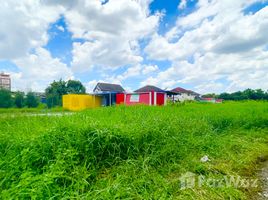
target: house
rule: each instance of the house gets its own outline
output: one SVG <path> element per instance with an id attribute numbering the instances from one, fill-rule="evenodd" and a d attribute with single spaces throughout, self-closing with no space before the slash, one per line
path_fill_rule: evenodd
<path id="1" fill-rule="evenodd" d="M 124 88 L 120 85 L 118 84 L 102 83 L 97 83 L 97 84 L 94 89 L 93 91 L 94 93 L 103 92 L 116 92 L 121 93 L 125 92 Z"/>
<path id="2" fill-rule="evenodd" d="M 150 85 L 146 85 L 148 86 L 145 86 L 141 88 L 134 91 L 135 92 L 153 92 L 151 91 L 156 92 L 165 92 L 165 91 L 155 86 Z"/>
<path id="3" fill-rule="evenodd" d="M 201 95 L 193 91 L 185 89 L 180 87 L 177 87 L 171 90 L 171 92 L 175 94 L 171 95 L 168 95 L 170 96 L 168 97 L 174 101 L 179 101 L 181 102 L 189 100 L 194 100 Z"/>
<path id="4" fill-rule="evenodd" d="M 134 105 L 140 104 L 149 105 L 166 105 L 167 95 L 165 91 L 157 87 L 149 85 L 147 85 L 133 92 L 134 93 L 117 94 L 117 100 L 118 98 L 117 104 Z"/>
<path id="5" fill-rule="evenodd" d="M 119 84 L 101 83 L 97 83 L 93 91 L 95 93 L 93 94 L 102 98 L 102 106 L 108 106 L 115 105 L 117 101 L 116 98 L 116 94 L 124 94 L 125 92 L 124 88 L 120 85 Z"/>

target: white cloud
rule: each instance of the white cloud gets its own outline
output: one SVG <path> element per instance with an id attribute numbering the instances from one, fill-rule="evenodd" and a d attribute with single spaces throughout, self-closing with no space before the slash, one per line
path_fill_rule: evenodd
<path id="1" fill-rule="evenodd" d="M 216 51 L 220 53 L 230 53 L 238 51 L 247 51 L 255 47 L 265 45 L 268 37 L 266 33 L 267 29 L 267 16 L 268 7 L 264 8 L 254 15 L 243 15 L 242 10 L 247 6 L 254 1 L 247 1 L 239 0 L 234 2 L 229 0 L 221 1 L 214 0 L 212 1 L 199 1 L 200 8 L 193 13 L 184 17 L 179 17 L 176 26 L 166 33 L 166 36 L 162 36 L 155 34 L 152 40 L 145 50 L 151 59 L 155 59 L 162 60 L 167 59 L 171 60 L 178 59 L 185 59 L 197 52 L 204 53 L 210 51 Z M 183 35 L 182 33 L 182 29 L 186 29 Z M 178 42 L 170 42 L 175 39 Z"/>
<path id="2" fill-rule="evenodd" d="M 65 32 L 65 30 L 63 26 L 60 26 L 56 25 L 56 28 L 62 32 Z"/>
<path id="3" fill-rule="evenodd" d="M 154 72 L 155 72 L 160 69 L 158 67 L 157 65 L 147 65 L 145 66 L 144 67 L 144 68 L 142 72 L 142 74 L 146 75 L 151 73 Z"/>
<path id="4" fill-rule="evenodd" d="M 242 0 L 233 1 L 227 0 L 223 1 L 215 0 L 210 1 L 200 0 L 196 11 L 184 17 L 179 17 L 175 26 L 163 36 L 155 34 L 149 44 L 145 49 L 149 58 L 159 60 L 168 60 L 172 62 L 172 66 L 154 77 L 150 77 L 143 81 L 170 87 L 182 83 L 196 85 L 195 89 L 200 92 L 204 92 L 204 90 L 221 92 L 225 90 L 231 91 L 248 88 L 248 87 L 268 89 L 267 81 L 265 82 L 263 77 L 267 78 L 268 70 L 268 53 L 266 49 L 268 41 L 268 7 L 263 8 L 254 14 L 244 15 L 243 10 L 257 0 L 244 1 Z"/>
<path id="5" fill-rule="evenodd" d="M 194 58 L 195 62 L 192 64 L 186 61 L 175 61 L 171 67 L 166 70 L 161 72 L 155 77 L 151 77 L 144 81 L 143 84 L 148 83 L 170 88 L 180 84 L 190 84 L 195 85 L 194 89 L 198 92 L 202 93 L 206 92 L 211 92 L 234 91 L 249 88 L 261 88 L 267 90 L 268 86 L 268 82 L 264 80 L 268 78 L 268 52 L 263 52 L 261 49 L 241 54 L 227 54 L 207 53 L 204 55 L 200 55 L 196 54 Z"/>
<path id="6" fill-rule="evenodd" d="M 158 70 L 158 66 L 156 65 L 143 65 L 139 64 L 127 68 L 127 70 L 121 74 L 116 76 L 111 76 L 106 80 L 109 82 L 117 81 L 115 82 L 120 83 L 122 83 L 124 80 L 132 78 L 136 78 L 139 77 L 144 76 L 157 71 Z"/>
<path id="7" fill-rule="evenodd" d="M 97 81 L 95 80 L 90 82 L 91 86 L 87 88 L 90 88 L 90 90 L 95 83 L 95 86 L 97 82 L 105 82 L 119 84 L 123 85 L 123 83 L 124 81 L 132 79 L 134 84 L 131 84 L 132 87 L 126 86 L 124 85 L 125 90 L 130 92 L 133 91 L 133 85 L 134 85 L 138 84 L 134 82 L 138 79 L 139 79 L 159 70 L 158 66 L 156 65 L 143 65 L 139 64 L 127 68 L 123 73 L 116 75 L 112 75 L 110 76 L 106 75 L 101 81 Z"/>
<path id="8" fill-rule="evenodd" d="M 0 12 L 0 59 L 12 59 L 24 56 L 32 49 L 43 45 L 47 43 L 48 39 L 47 31 L 49 24 L 55 21 L 59 16 L 61 8 L 57 7 L 48 7 L 39 3 L 39 1 L 31 0 L 22 0 L 18 1 L 8 0 L 6 1 L 1 1 Z"/>
<path id="9" fill-rule="evenodd" d="M 177 7 L 181 10 L 185 9 L 187 6 L 187 0 L 181 0 L 179 6 Z"/>
<path id="10" fill-rule="evenodd" d="M 55 22 L 60 16 L 64 9 L 59 6 L 48 6 L 40 2 L 42 1 L 30 0 L 24 0 L 18 1 L 9 0 L 1 2 L 0 11 L 0 59 L 8 60 L 14 63 L 18 66 L 18 72 L 9 71 L 12 79 L 12 90 L 26 90 L 43 91 L 52 80 L 61 78 L 66 79 L 72 77 L 72 73 L 68 67 L 56 58 L 52 58 L 49 52 L 41 47 L 47 44 L 49 37 L 47 31 L 51 23 Z"/>
<path id="11" fill-rule="evenodd" d="M 224 91 L 226 88 L 224 84 L 219 82 L 212 81 L 209 81 L 202 83 L 194 88 L 196 89 L 194 90 L 198 91 L 198 93 L 202 94 L 213 93 L 217 93 L 219 91 Z"/>
<path id="12" fill-rule="evenodd" d="M 87 94 L 88 93 L 92 93 L 94 89 L 98 82 L 103 82 L 105 81 L 97 80 L 91 80 L 93 81 L 89 81 L 89 82 L 85 84 Z"/>
<path id="13" fill-rule="evenodd" d="M 35 54 L 29 54 L 25 57 L 14 60 L 14 62 L 18 67 L 20 71 L 19 73 L 15 73 L 11 72 L 13 85 L 13 90 L 25 90 L 30 89 L 36 91 L 43 91 L 52 81 L 61 79 L 66 80 L 73 78 L 72 72 L 65 64 L 61 63 L 59 59 L 51 57 L 50 53 L 46 50 L 42 48 L 37 48 Z"/>
<path id="14" fill-rule="evenodd" d="M 111 0 L 103 6 L 100 1 L 81 1 L 75 6 L 68 10 L 65 14 L 69 29 L 73 34 L 73 38 L 81 38 L 87 41 L 83 43 L 74 43 L 73 58 L 72 66 L 74 70 L 82 71 L 92 69 L 96 67 L 101 68 L 117 68 L 126 65 L 135 65 L 142 62 L 143 58 L 140 54 L 139 44 L 138 41 L 150 35 L 157 30 L 160 14 L 150 15 L 148 8 L 150 1 Z"/>
<path id="15" fill-rule="evenodd" d="M 249 87 L 267 89 L 268 59 L 268 6 L 255 13 L 244 15 L 243 10 L 255 2 L 268 2 L 267 0 L 198 0 L 195 12 L 177 18 L 176 23 L 165 35 L 158 35 L 157 29 L 162 13 L 151 14 L 149 8 L 150 0 L 111 0 L 102 5 L 101 0 L 56 1 L 50 0 L 24 0 L 18 1 L 8 0 L 1 3 L 0 14 L 0 59 L 8 60 L 19 66 L 19 72 L 12 73 L 14 88 L 18 89 L 29 88 L 40 91 L 44 89 L 51 80 L 72 77 L 73 72 L 83 72 L 93 70 L 106 71 L 121 68 L 126 69 L 122 74 L 101 78 L 107 81 L 121 83 L 128 79 L 140 77 L 149 77 L 140 84 L 150 83 L 167 89 L 180 84 L 187 84 L 196 85 L 194 89 L 198 91 L 232 91 Z M 49 39 L 48 29 L 51 24 L 57 21 L 61 15 L 66 19 L 67 27 L 56 27 L 62 31 L 70 31 L 76 40 L 73 44 L 71 69 L 57 59 L 52 57 L 48 51 L 44 49 Z M 163 71 L 156 66 L 142 64 L 144 59 L 143 52 L 147 53 L 147 58 L 154 60 L 168 60 L 172 63 L 169 68 Z M 145 49 L 141 49 L 140 40 L 152 38 Z M 184 9 L 187 5 L 187 0 L 181 0 L 178 9 Z M 97 81 L 87 82 L 88 90 Z"/>
<path id="16" fill-rule="evenodd" d="M 91 70 L 95 68 L 116 68 L 122 66 L 131 64 L 133 65 L 139 63 L 144 59 L 140 56 L 134 54 L 126 40 L 121 42 L 121 38 L 115 37 L 113 40 L 104 38 L 100 41 L 88 42 L 82 43 L 84 44 L 78 43 L 73 43 L 73 59 L 72 64 L 73 70 L 81 72 Z"/>
<path id="17" fill-rule="evenodd" d="M 233 1 L 231 0 L 199 0 L 197 4 L 198 9 L 194 12 L 184 17 L 179 17 L 177 20 L 177 26 L 184 28 L 194 27 L 200 24 L 201 22 L 209 17 L 217 16 L 217 15 L 222 17 L 226 19 L 230 19 L 237 16 L 238 13 L 245 8 L 255 2 L 260 2 L 263 0 L 246 0 L 248 1 L 240 0 Z"/>
<path id="18" fill-rule="evenodd" d="M 25 0 L 17 1 L 9 0 L 2 3 L 0 9 L 0 18 L 6 20 L 0 20 L 0 59 L 7 59 L 18 65 L 20 72 L 16 73 L 12 73 L 13 77 L 14 88 L 25 88 L 30 87 L 35 90 L 40 90 L 45 87 L 47 81 L 59 77 L 72 74 L 69 68 L 56 58 L 52 58 L 50 54 L 43 48 L 47 43 L 49 39 L 48 29 L 51 24 L 57 21 L 60 16 L 64 17 L 67 23 L 68 30 L 72 33 L 74 38 L 79 38 L 86 42 L 73 42 L 73 49 L 72 71 L 77 72 L 84 72 L 92 69 L 109 68 L 117 68 L 125 65 L 134 67 L 139 65 L 143 58 L 140 54 L 139 40 L 149 36 L 156 31 L 161 14 L 151 15 L 149 9 L 150 0 L 111 0 L 103 6 L 101 1 L 94 1 L 80 0 L 75 2 L 70 0 L 62 1 L 40 0 Z M 125 79 L 131 75 L 133 69 L 129 68 L 128 75 L 124 74 Z M 57 26 L 58 30 L 65 31 L 65 27 Z M 31 53 L 36 51 L 38 54 Z M 59 70 L 63 70 L 61 74 Z"/>

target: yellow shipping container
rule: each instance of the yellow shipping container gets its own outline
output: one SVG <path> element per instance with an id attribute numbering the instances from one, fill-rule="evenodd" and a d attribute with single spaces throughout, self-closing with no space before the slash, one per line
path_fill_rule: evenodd
<path id="1" fill-rule="evenodd" d="M 89 108 L 93 108 L 100 107 L 101 105 L 101 97 L 96 96 L 92 95 L 85 95 L 73 94 L 69 94 L 67 95 L 63 95 L 62 101 L 63 99 L 63 108 L 66 109 L 73 111 L 77 111 L 82 110 Z"/>

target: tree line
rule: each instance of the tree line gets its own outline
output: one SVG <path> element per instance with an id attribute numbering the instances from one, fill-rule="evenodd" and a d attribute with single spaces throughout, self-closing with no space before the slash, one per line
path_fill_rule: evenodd
<path id="1" fill-rule="evenodd" d="M 37 106 L 42 105 L 49 108 L 60 106 L 62 106 L 62 96 L 66 94 L 85 94 L 86 90 L 82 83 L 79 81 L 75 80 L 71 80 L 67 81 L 60 80 L 58 81 L 53 81 L 45 90 L 45 102 L 42 102 L 40 96 L 33 92 L 31 92 L 25 93 L 20 91 L 14 92 L 0 88 L 0 108 L 24 108 L 22 107 L 34 108 L 39 107 Z"/>
<path id="2" fill-rule="evenodd" d="M 268 91 L 266 91 L 266 92 L 261 89 L 254 89 L 256 90 L 251 89 L 247 89 L 243 91 L 232 92 L 234 93 L 228 93 L 214 94 L 215 93 L 203 95 L 202 97 L 207 98 L 215 98 L 227 100 L 239 101 L 242 100 L 268 100 Z"/>
<path id="3" fill-rule="evenodd" d="M 56 107 L 58 106 L 62 106 L 62 96 L 66 94 L 85 94 L 86 90 L 82 83 L 76 80 L 72 80 L 66 81 L 61 80 L 57 81 L 53 81 L 45 90 L 45 103 L 41 102 L 41 98 L 36 93 L 30 92 L 26 93 L 19 91 L 15 92 L 7 91 L 9 90 L 0 89 L 0 108 L 13 108 L 11 107 L 21 108 L 26 107 L 31 108 L 35 108 L 39 106 L 39 105 L 43 105 L 48 108 Z M 217 98 L 227 100 L 232 100 L 236 101 L 243 100 L 268 100 L 268 92 L 260 89 L 252 90 L 254 89 L 245 89 L 247 90 L 230 93 L 213 94 L 215 93 L 203 95 L 202 97 Z"/>
<path id="4" fill-rule="evenodd" d="M 0 108 L 8 108 L 15 107 L 20 108 L 24 107 L 33 108 L 38 107 L 40 101 L 36 95 L 32 92 L 29 92 L 25 94 L 24 92 L 20 92 L 20 91 L 13 93 L 9 91 L 4 89 L 0 89 Z"/>
<path id="5" fill-rule="evenodd" d="M 62 96 L 66 94 L 85 94 L 86 90 L 82 83 L 80 81 L 74 80 L 70 80 L 66 82 L 66 81 L 61 80 L 59 81 L 55 81 L 52 83 L 51 83 L 49 87 L 47 87 L 45 91 L 47 104 L 48 108 L 51 108 L 57 106 L 62 106 Z"/>

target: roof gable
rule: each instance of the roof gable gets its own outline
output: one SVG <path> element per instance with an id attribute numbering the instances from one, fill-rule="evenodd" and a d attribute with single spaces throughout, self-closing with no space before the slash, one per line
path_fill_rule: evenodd
<path id="1" fill-rule="evenodd" d="M 179 87 L 178 87 L 176 88 L 175 88 L 171 90 L 172 92 L 181 93 L 189 93 L 189 91 L 183 88 Z"/>
<path id="2" fill-rule="evenodd" d="M 184 93 L 198 96 L 199 94 L 191 90 L 187 90 L 183 88 L 179 87 L 176 87 L 178 88 L 173 88 L 175 89 L 171 90 L 171 92 L 178 93 Z"/>
<path id="3" fill-rule="evenodd" d="M 155 86 L 150 85 L 146 85 L 148 86 L 145 86 L 135 91 L 136 92 L 149 92 L 153 91 L 158 92 L 163 92 L 165 91 Z"/>
<path id="4" fill-rule="evenodd" d="M 121 85 L 117 84 L 102 83 L 98 83 L 94 89 L 93 91 L 96 92 L 125 92 L 124 88 Z"/>

